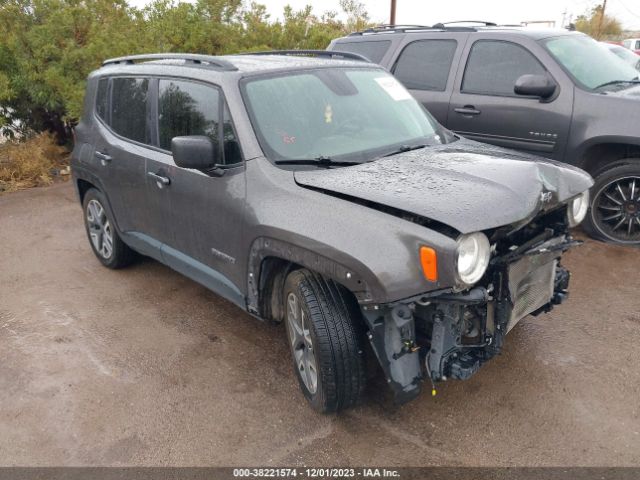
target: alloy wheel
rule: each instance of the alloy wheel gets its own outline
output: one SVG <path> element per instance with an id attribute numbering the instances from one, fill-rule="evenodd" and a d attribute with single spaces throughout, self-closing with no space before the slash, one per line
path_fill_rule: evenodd
<path id="1" fill-rule="evenodd" d="M 318 381 L 318 373 L 314 349 L 310 330 L 311 326 L 310 321 L 305 311 L 302 307 L 302 303 L 295 293 L 289 293 L 287 297 L 287 317 L 289 336 L 296 367 L 305 386 L 311 394 L 315 394 L 317 389 Z"/>
<path id="2" fill-rule="evenodd" d="M 592 209 L 592 215 L 596 225 L 603 235 L 616 242 L 623 243 L 640 243 L 640 176 L 628 176 L 613 180 L 601 188 L 594 198 Z"/>
<path id="3" fill-rule="evenodd" d="M 96 252 L 105 259 L 109 259 L 112 255 L 113 251 L 113 234 L 112 227 L 108 219 L 104 208 L 99 201 L 93 199 L 88 202 L 86 212 L 86 218 L 91 241 Z"/>

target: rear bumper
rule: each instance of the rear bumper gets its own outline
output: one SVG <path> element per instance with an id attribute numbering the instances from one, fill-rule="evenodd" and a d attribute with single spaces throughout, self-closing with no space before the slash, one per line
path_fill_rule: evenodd
<path id="1" fill-rule="evenodd" d="M 403 403 L 416 397 L 420 393 L 422 381 L 435 382 L 451 378 L 464 380 L 475 374 L 484 363 L 500 353 L 507 333 L 525 316 L 547 312 L 567 298 L 570 274 L 561 264 L 562 253 L 576 244 L 569 236 L 562 235 L 551 239 L 530 250 L 504 258 L 495 258 L 481 285 L 460 293 L 433 293 L 387 305 L 363 307 L 363 314 L 369 328 L 368 337 L 398 402 Z"/>

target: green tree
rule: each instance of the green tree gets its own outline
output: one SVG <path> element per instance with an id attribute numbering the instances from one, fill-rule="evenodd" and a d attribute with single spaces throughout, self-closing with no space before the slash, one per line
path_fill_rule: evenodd
<path id="1" fill-rule="evenodd" d="M 0 4 L 0 100 L 0 129 L 6 134 L 34 131 L 53 131 L 61 142 L 69 141 L 70 127 L 81 116 L 87 75 L 108 58 L 127 54 L 176 51 L 215 54 L 274 49 L 324 49 L 333 38 L 370 25 L 368 15 L 362 3 L 356 0 L 341 0 L 342 19 L 336 12 L 313 13 L 311 5 L 297 11 L 288 6 L 284 8 L 283 20 L 272 21 L 264 5 L 255 2 L 245 6 L 242 0 L 199 0 L 194 4 L 169 0 L 156 0 L 142 9 L 131 8 L 126 0 L 3 0 Z"/>
<path id="2" fill-rule="evenodd" d="M 597 5 L 588 12 L 577 17 L 575 24 L 576 30 L 583 32 L 599 40 L 603 38 L 620 35 L 622 31 L 622 27 L 620 22 L 616 18 L 606 14 L 602 15 L 603 11 L 602 5 Z"/>

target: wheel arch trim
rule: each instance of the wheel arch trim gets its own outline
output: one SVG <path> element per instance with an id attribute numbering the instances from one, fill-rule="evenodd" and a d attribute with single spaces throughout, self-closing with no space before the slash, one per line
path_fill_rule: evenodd
<path id="1" fill-rule="evenodd" d="M 101 193 L 106 200 L 107 205 L 105 205 L 111 215 L 115 227 L 118 234 L 122 237 L 122 233 L 123 233 L 118 224 L 117 218 L 115 216 L 108 193 L 99 177 L 82 167 L 74 166 L 73 169 L 73 179 L 74 185 L 79 202 L 83 205 L 83 194 L 80 189 L 80 182 L 86 182 Z"/>
<path id="2" fill-rule="evenodd" d="M 289 265 L 299 265 L 333 280 L 341 284 L 352 293 L 360 304 L 370 304 L 383 297 L 384 289 L 375 276 L 367 267 L 356 260 L 342 253 L 334 252 L 333 258 L 340 258 L 340 262 L 311 249 L 282 240 L 263 236 L 255 239 L 251 245 L 248 262 L 247 279 L 247 308 L 250 312 L 255 314 L 259 313 L 263 290 L 264 261 L 270 258 L 282 260 Z M 324 246 L 327 253 L 331 252 L 330 247 Z"/>
<path id="3" fill-rule="evenodd" d="M 640 137 L 636 137 L 613 135 L 607 135 L 605 136 L 593 137 L 580 144 L 576 151 L 575 165 L 585 170 L 593 175 L 598 172 L 593 168 L 595 167 L 597 171 L 604 164 L 611 163 L 628 158 L 635 158 L 640 157 Z M 614 148 L 623 149 L 629 149 L 633 151 L 628 155 L 616 156 L 616 158 L 606 159 L 599 162 L 596 160 L 592 161 L 589 154 L 595 149 L 600 148 L 606 149 Z"/>

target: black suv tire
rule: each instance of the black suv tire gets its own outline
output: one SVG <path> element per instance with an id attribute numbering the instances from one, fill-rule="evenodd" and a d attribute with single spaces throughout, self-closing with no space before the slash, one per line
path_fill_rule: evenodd
<path id="1" fill-rule="evenodd" d="M 591 207 L 583 223 L 583 229 L 593 237 L 605 241 L 631 245 L 640 245 L 640 159 L 626 159 L 625 161 L 612 165 L 595 177 L 595 183 L 592 189 Z M 620 221 L 624 222 L 618 228 L 614 229 Z M 631 235 L 627 232 L 631 221 Z"/>
<path id="2" fill-rule="evenodd" d="M 292 271 L 286 278 L 283 294 L 283 304 L 285 308 L 285 322 L 295 371 L 303 393 L 314 409 L 322 413 L 334 412 L 353 406 L 357 403 L 365 385 L 365 366 L 362 340 L 363 332 L 358 318 L 360 314 L 354 299 L 340 284 L 304 269 Z"/>
<path id="3" fill-rule="evenodd" d="M 101 263 L 105 266 L 112 269 L 117 269 L 125 267 L 131 264 L 135 259 L 135 252 L 122 241 L 117 232 L 113 218 L 109 209 L 105 196 L 98 189 L 92 188 L 85 193 L 83 200 L 83 205 L 84 223 L 92 250 Z"/>

